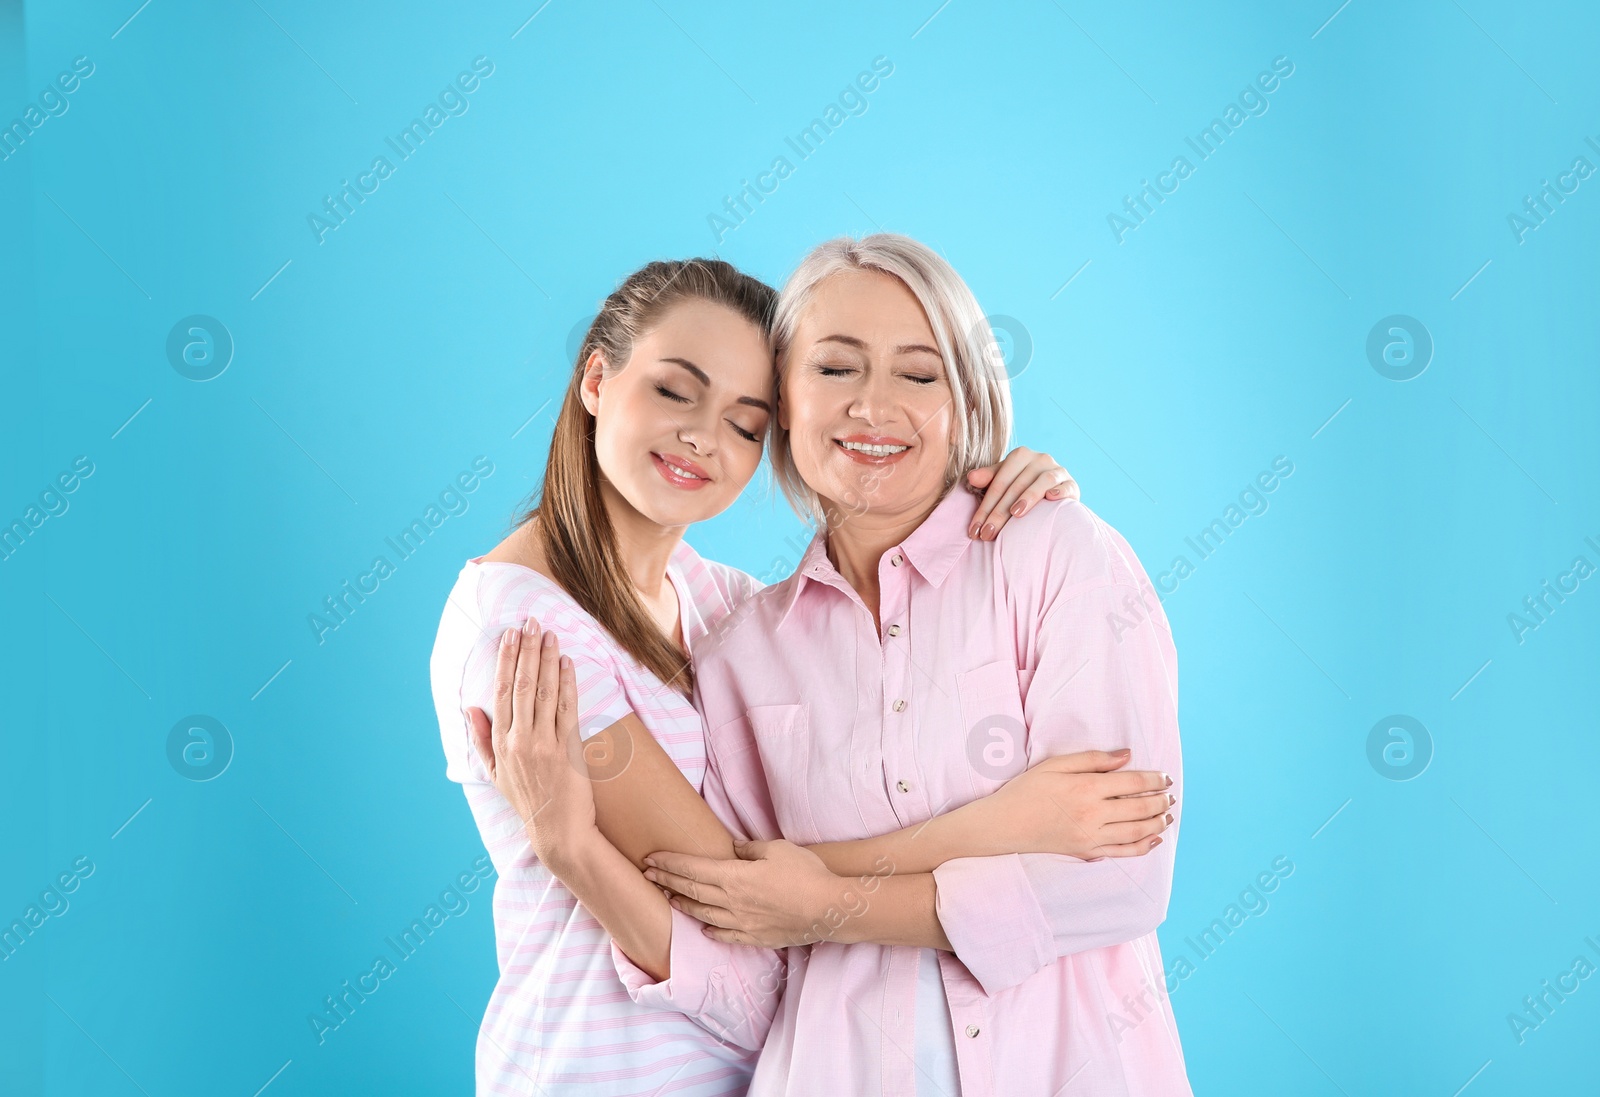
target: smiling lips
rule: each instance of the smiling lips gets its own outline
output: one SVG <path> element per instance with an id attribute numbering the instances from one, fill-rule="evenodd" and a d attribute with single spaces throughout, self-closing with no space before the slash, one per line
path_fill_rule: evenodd
<path id="1" fill-rule="evenodd" d="M 697 490 L 704 487 L 711 482 L 709 475 L 702 467 L 691 461 L 675 455 L 669 457 L 652 451 L 651 458 L 658 471 L 669 484 L 685 490 Z"/>
<path id="2" fill-rule="evenodd" d="M 910 448 L 910 444 L 897 438 L 875 435 L 855 434 L 834 440 L 836 446 L 849 458 L 859 464 L 878 466 L 891 464 L 901 459 Z"/>

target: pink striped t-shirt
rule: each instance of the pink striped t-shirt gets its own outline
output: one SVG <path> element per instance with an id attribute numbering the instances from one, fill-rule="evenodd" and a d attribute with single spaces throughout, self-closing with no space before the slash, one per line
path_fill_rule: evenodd
<path id="1" fill-rule="evenodd" d="M 699 792 L 706 764 L 703 724 L 695 708 L 630 656 L 551 579 L 517 564 L 470 560 L 448 597 L 431 659 L 431 680 L 450 780 L 460 782 L 498 875 L 492 902 L 499 974 L 480 1029 L 476 1053 L 477 1094 L 593 1095 L 668 1094 L 696 1097 L 745 1093 L 755 1053 L 719 1040 L 680 1012 L 634 1003 L 619 977 L 609 934 L 533 854 L 518 814 L 494 787 L 468 739 L 464 710 L 475 705 L 490 712 L 499 638 L 507 627 L 520 627 L 530 616 L 558 635 L 562 653 L 574 659 L 583 735 L 587 736 L 635 713 Z M 681 542 L 667 569 L 679 599 L 685 641 L 691 647 L 761 585 L 745 573 L 704 559 Z"/>

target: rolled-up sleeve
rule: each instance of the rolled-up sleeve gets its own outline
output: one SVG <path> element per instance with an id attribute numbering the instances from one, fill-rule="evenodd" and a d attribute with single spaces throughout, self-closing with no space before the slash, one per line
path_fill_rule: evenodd
<path id="1" fill-rule="evenodd" d="M 1045 594 L 1037 603 L 1044 614 L 1038 629 L 1020 638 L 1031 650 L 1023 697 L 1029 766 L 1049 757 L 1083 750 L 1132 748 L 1126 768 L 1165 771 L 1179 800 L 1161 843 L 1149 854 L 1090 862 L 1064 855 L 1032 854 L 950 860 L 935 870 L 938 917 L 958 957 L 989 994 L 1011 987 L 1061 956 L 1134 940 L 1153 932 L 1167 917 L 1181 804 L 1181 756 L 1178 736 L 1176 654 L 1168 624 L 1153 589 L 1125 543 L 1110 533 L 1111 578 Z"/>
<path id="2" fill-rule="evenodd" d="M 670 978 L 658 982 L 631 961 L 613 939 L 610 949 L 617 972 L 634 1003 L 683 1013 L 722 1041 L 753 1051 L 762 1048 L 774 1014 L 776 979 L 771 951 L 722 943 L 704 935 L 702 923 L 677 909 L 671 911 Z M 749 955 L 766 952 L 766 957 Z"/>

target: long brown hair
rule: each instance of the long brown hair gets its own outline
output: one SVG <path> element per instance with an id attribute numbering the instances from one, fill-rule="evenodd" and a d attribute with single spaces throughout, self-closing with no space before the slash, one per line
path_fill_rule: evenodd
<path id="1" fill-rule="evenodd" d="M 636 340 L 653 326 L 674 303 L 697 298 L 730 308 L 770 335 L 777 291 L 720 259 L 695 259 L 652 262 L 626 278 L 606 299 L 583 339 L 553 435 L 542 488 L 520 522 L 538 518 L 537 535 L 554 578 L 630 655 L 664 682 L 689 696 L 694 678 L 686 656 L 658 626 L 643 604 L 623 563 L 600 489 L 602 476 L 595 449 L 595 421 L 582 402 L 581 389 L 588 359 L 595 350 L 603 352 L 609 371 L 626 366 Z"/>

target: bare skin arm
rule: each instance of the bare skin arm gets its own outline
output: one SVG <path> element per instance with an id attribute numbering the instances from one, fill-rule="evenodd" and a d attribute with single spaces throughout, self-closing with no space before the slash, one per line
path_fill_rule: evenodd
<path id="1" fill-rule="evenodd" d="M 1129 755 L 1092 751 L 1047 760 L 990 795 L 928 821 L 880 836 L 808 847 L 833 874 L 850 877 L 874 873 L 885 860 L 900 874 L 927 873 L 949 859 L 1032 852 L 1063 853 L 1082 857 L 1135 856 L 1145 852 L 1143 841 L 1165 828 L 1166 797 L 1129 801 L 1111 800 L 1162 788 L 1160 775 L 1150 771 L 1114 772 Z M 735 859 L 734 839 L 635 715 L 629 716 L 582 743 L 583 760 L 593 785 L 598 829 L 620 852 L 642 870 L 647 855 L 662 850 L 726 860 Z"/>

